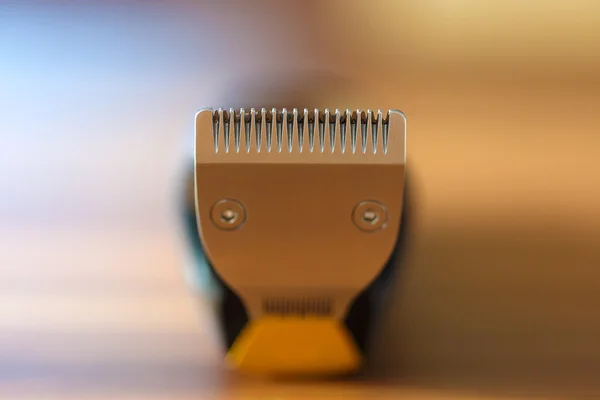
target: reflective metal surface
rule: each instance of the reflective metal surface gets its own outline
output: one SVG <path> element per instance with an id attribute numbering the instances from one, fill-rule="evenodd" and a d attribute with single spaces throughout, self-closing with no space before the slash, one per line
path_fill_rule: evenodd
<path id="1" fill-rule="evenodd" d="M 195 164 L 196 200 L 200 234 L 206 253 L 216 271 L 242 299 L 253 318 L 261 315 L 264 298 L 291 297 L 323 297 L 331 299 L 333 314 L 339 318 L 345 315 L 350 303 L 382 270 L 393 250 L 401 221 L 404 188 L 406 123 L 403 114 L 393 111 L 373 121 L 371 112 L 348 113 L 341 120 L 341 114 L 315 111 L 311 118 L 306 110 L 302 121 L 297 113 L 275 112 L 270 122 L 264 116 L 260 123 L 256 122 L 258 113 L 254 111 L 239 123 L 224 119 L 224 113 L 207 109 L 198 113 L 196 121 L 196 149 Z M 235 199 L 244 204 L 246 218 L 243 228 L 232 231 L 217 229 L 210 221 L 213 204 L 223 198 Z M 372 225 L 361 219 L 361 229 L 356 229 L 355 208 L 359 203 L 360 218 L 364 218 L 363 202 L 367 199 L 386 206 Z M 303 138 L 315 144 L 301 152 Z M 270 136 L 273 147 L 260 149 L 258 142 L 267 143 Z M 232 145 L 229 152 L 225 139 Z M 271 132 L 265 128 L 272 124 Z"/>

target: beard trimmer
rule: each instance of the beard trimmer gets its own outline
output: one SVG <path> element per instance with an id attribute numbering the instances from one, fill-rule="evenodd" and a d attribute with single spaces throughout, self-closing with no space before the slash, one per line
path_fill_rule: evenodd
<path id="1" fill-rule="evenodd" d="M 363 366 L 373 317 L 378 305 L 376 298 L 393 267 L 398 251 L 404 204 L 406 155 L 406 118 L 400 111 L 350 111 L 265 109 L 229 110 L 206 108 L 197 113 L 195 122 L 194 215 L 189 218 L 189 231 L 196 246 L 196 256 L 204 258 L 222 291 L 218 312 L 225 339 L 228 362 L 239 370 L 266 375 L 343 375 L 356 372 Z"/>

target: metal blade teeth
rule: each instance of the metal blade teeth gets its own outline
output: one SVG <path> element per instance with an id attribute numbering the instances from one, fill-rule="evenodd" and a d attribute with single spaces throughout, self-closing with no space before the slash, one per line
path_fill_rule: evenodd
<path id="1" fill-rule="evenodd" d="M 324 154 L 328 153 L 375 154 L 379 153 L 386 154 L 388 150 L 389 120 L 389 112 L 355 110 L 335 111 L 315 109 L 311 110 L 263 109 L 246 111 L 242 108 L 237 111 L 233 109 L 226 110 L 220 109 L 213 111 L 213 137 L 215 153 L 265 152 L 272 153 L 312 152 Z"/>

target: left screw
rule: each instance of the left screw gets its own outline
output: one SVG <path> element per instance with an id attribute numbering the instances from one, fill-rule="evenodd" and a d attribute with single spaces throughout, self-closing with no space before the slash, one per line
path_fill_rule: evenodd
<path id="1" fill-rule="evenodd" d="M 226 230 L 234 230 L 240 228 L 245 221 L 246 217 L 245 209 L 239 201 L 231 199 L 222 199 L 214 204 L 211 210 L 211 217 L 212 221 L 218 228 Z"/>

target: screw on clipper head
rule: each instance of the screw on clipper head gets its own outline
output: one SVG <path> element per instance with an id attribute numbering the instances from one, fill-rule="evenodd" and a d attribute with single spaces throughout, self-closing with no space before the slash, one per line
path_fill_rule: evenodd
<path id="1" fill-rule="evenodd" d="M 243 224 L 245 222 L 246 216 L 245 210 L 243 206 L 239 201 L 231 199 L 222 199 L 214 204 L 211 210 L 211 218 L 213 223 L 219 228 L 225 230 L 232 230 L 240 228 Z"/>
<path id="2" fill-rule="evenodd" d="M 352 215 L 352 219 L 355 225 L 360 229 L 364 231 L 371 232 L 377 231 L 386 227 L 387 223 L 387 211 L 384 205 L 375 201 L 364 201 L 357 204 L 354 209 Z"/>

